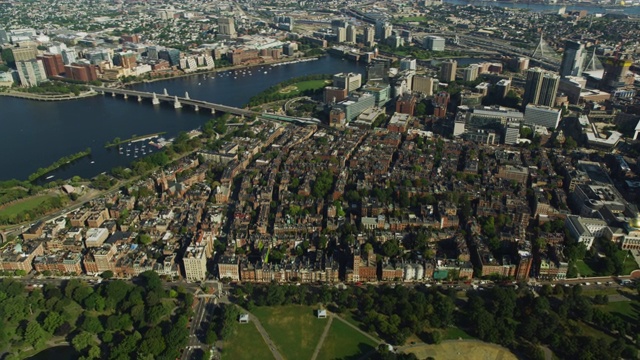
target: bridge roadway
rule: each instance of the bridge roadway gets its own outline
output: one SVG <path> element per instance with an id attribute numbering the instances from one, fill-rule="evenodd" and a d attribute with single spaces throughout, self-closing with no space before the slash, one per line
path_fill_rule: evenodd
<path id="1" fill-rule="evenodd" d="M 312 118 L 302 118 L 283 115 L 278 115 L 256 112 L 248 109 L 244 109 L 195 99 L 191 99 L 187 92 L 184 97 L 168 94 L 165 88 L 164 93 L 152 93 L 133 90 L 128 89 L 90 86 L 93 91 L 105 94 L 122 95 L 126 97 L 137 97 L 139 102 L 143 99 L 151 99 L 153 104 L 157 104 L 161 101 L 173 103 L 176 108 L 180 108 L 184 105 L 192 106 L 197 112 L 201 109 L 209 109 L 214 113 L 217 111 L 234 115 L 251 117 L 252 116 L 259 116 L 264 119 L 268 120 L 289 122 L 299 125 L 315 125 L 322 126 L 320 120 Z"/>
<path id="2" fill-rule="evenodd" d="M 205 109 L 243 116 L 247 116 L 258 115 L 259 113 L 250 110 L 212 103 L 200 100 L 188 98 L 188 93 L 186 93 L 184 97 L 168 94 L 165 88 L 165 92 L 160 94 L 119 88 L 114 88 L 91 86 L 90 88 L 96 92 L 108 94 L 108 93 L 137 97 L 141 100 L 143 98 L 161 101 L 173 103 L 177 101 L 181 105 L 189 105 L 201 109 Z"/>

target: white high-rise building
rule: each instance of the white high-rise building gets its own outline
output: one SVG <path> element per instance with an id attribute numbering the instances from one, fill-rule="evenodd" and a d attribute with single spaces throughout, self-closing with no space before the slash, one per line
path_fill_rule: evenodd
<path id="1" fill-rule="evenodd" d="M 526 125 L 543 126 L 541 127 L 556 129 L 558 125 L 561 118 L 561 110 L 551 108 L 547 106 L 541 106 L 530 104 L 528 104 L 525 109 L 524 122 Z"/>
<path id="2" fill-rule="evenodd" d="M 33 59 L 33 60 L 24 61 L 20 61 L 16 62 L 20 83 L 23 86 L 31 87 L 47 81 L 47 78 L 42 60 Z"/>
<path id="3" fill-rule="evenodd" d="M 356 38 L 357 30 L 356 26 L 350 24 L 347 26 L 346 35 L 346 42 L 354 44 L 356 43 Z"/>
<path id="4" fill-rule="evenodd" d="M 196 235 L 196 239 L 194 241 L 186 250 L 183 259 L 183 263 L 187 282 L 194 282 L 206 280 L 207 264 L 207 260 L 212 256 L 213 236 L 210 232 L 201 232 Z"/>

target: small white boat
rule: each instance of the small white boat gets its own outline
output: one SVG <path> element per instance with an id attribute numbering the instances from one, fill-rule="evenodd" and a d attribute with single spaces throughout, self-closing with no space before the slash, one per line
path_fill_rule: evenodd
<path id="1" fill-rule="evenodd" d="M 94 161 L 89 162 L 92 164 L 93 164 L 96 162 Z"/>
<path id="2" fill-rule="evenodd" d="M 54 175 L 49 175 L 51 176 L 48 176 L 44 179 L 48 180 L 54 177 Z"/>
<path id="3" fill-rule="evenodd" d="M 200 84 L 202 83 L 198 83 L 198 86 L 202 85 Z"/>
<path id="4" fill-rule="evenodd" d="M 265 70 L 264 74 L 268 74 L 267 70 L 266 72 Z"/>

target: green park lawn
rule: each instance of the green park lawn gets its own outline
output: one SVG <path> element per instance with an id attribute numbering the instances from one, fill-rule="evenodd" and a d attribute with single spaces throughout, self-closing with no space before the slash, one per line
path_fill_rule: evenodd
<path id="1" fill-rule="evenodd" d="M 588 277 L 593 276 L 595 272 L 582 260 L 578 260 L 574 263 L 577 268 L 579 275 Z"/>
<path id="2" fill-rule="evenodd" d="M 340 320 L 334 319 L 322 346 L 317 358 L 319 360 L 325 360 L 355 358 L 359 358 L 371 350 L 375 349 L 376 345 L 373 341 L 359 332 L 349 326 Z"/>
<path id="3" fill-rule="evenodd" d="M 610 302 L 606 305 L 603 306 L 603 309 L 611 313 L 620 317 L 626 321 L 633 322 L 638 322 L 640 319 L 640 306 L 638 302 L 630 301 L 618 301 L 614 302 Z"/>
<path id="4" fill-rule="evenodd" d="M 238 324 L 233 334 L 228 339 L 224 341 L 221 354 L 223 360 L 239 360 L 243 359 L 262 360 L 272 360 L 273 358 L 272 354 L 256 327 L 254 323 L 250 322 L 247 324 Z"/>
<path id="5" fill-rule="evenodd" d="M 320 89 L 327 86 L 327 81 L 319 79 L 321 80 L 310 80 L 298 82 L 290 85 L 280 90 L 281 93 L 294 94 L 300 94 L 308 90 L 315 90 Z"/>
<path id="6" fill-rule="evenodd" d="M 443 335 L 442 339 L 445 340 L 472 339 L 476 339 L 463 330 L 457 327 L 449 327 L 443 333 Z"/>
<path id="7" fill-rule="evenodd" d="M 268 307 L 257 307 L 251 312 L 258 318 L 284 358 L 290 360 L 298 360 L 309 359 L 313 353 L 318 342 L 321 336 L 328 319 L 320 319 L 316 318 L 313 307 L 297 305 L 288 305 L 290 306 Z"/>
<path id="8" fill-rule="evenodd" d="M 628 275 L 633 271 L 639 268 L 634 258 L 631 254 L 628 254 L 629 251 L 619 251 L 617 255 L 618 255 L 620 259 L 624 262 L 623 265 L 623 274 L 621 275 Z"/>
<path id="9" fill-rule="evenodd" d="M 38 206 L 52 196 L 48 195 L 40 195 L 21 200 L 8 206 L 0 209 L 0 216 L 4 216 L 13 217 L 21 212 L 30 210 Z"/>

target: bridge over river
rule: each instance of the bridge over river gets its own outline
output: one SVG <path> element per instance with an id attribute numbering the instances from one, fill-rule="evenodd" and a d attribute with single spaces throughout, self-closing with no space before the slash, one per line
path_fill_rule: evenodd
<path id="1" fill-rule="evenodd" d="M 264 119 L 268 120 L 289 122 L 299 125 L 314 125 L 323 126 L 319 119 L 311 118 L 303 118 L 256 112 L 252 110 L 239 108 L 190 98 L 187 91 L 184 96 L 170 95 L 166 90 L 161 94 L 145 92 L 127 89 L 93 86 L 89 87 L 94 91 L 103 94 L 110 94 L 114 97 L 121 95 L 124 99 L 133 98 L 137 98 L 137 101 L 141 102 L 145 99 L 150 99 L 153 105 L 158 105 L 162 102 L 172 103 L 174 108 L 178 109 L 184 106 L 190 106 L 196 111 L 203 109 L 209 110 L 213 114 L 220 112 L 244 117 L 259 116 Z"/>

